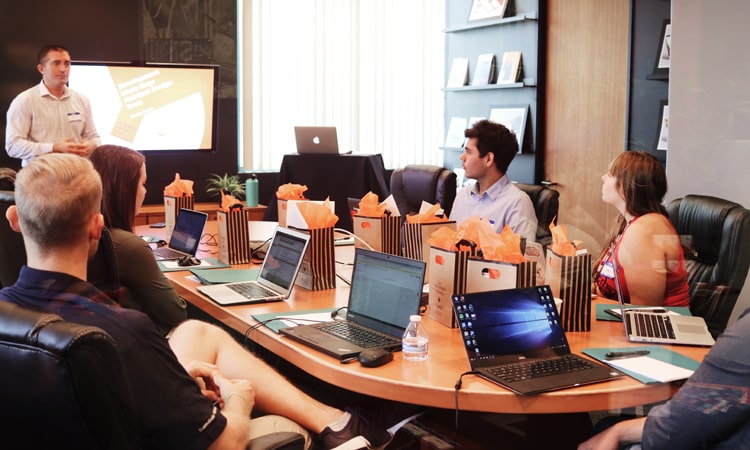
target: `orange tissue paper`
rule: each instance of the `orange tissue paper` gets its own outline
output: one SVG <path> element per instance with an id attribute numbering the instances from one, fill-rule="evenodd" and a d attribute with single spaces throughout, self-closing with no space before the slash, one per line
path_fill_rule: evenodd
<path id="1" fill-rule="evenodd" d="M 301 202 L 297 204 L 300 214 L 307 225 L 308 229 L 312 229 L 329 228 L 334 227 L 339 217 L 331 211 L 330 201 L 327 197 L 323 204 L 311 202 Z"/>
<path id="2" fill-rule="evenodd" d="M 553 221 L 549 226 L 552 236 L 552 244 L 550 244 L 550 249 L 560 256 L 576 256 L 576 247 L 568 238 L 567 230 L 564 225 L 555 225 Z"/>
<path id="3" fill-rule="evenodd" d="M 178 197 L 193 196 L 193 180 L 185 180 L 181 179 L 179 173 L 175 173 L 175 180 L 164 188 L 164 195 L 172 197 Z"/>
<path id="4" fill-rule="evenodd" d="M 449 218 L 445 215 L 441 216 L 436 215 L 437 211 L 441 209 L 440 204 L 436 204 L 431 206 L 428 210 L 422 213 L 418 214 L 411 215 L 406 217 L 406 223 L 426 223 L 447 222 Z"/>
<path id="5" fill-rule="evenodd" d="M 521 251 L 520 245 L 521 237 L 514 232 L 507 224 L 503 229 L 500 234 L 495 233 L 491 226 L 489 227 L 491 232 L 489 232 L 485 229 L 480 230 L 479 241 L 479 246 L 482 252 L 482 258 L 485 260 L 497 261 L 518 264 L 525 262 L 526 260 Z"/>
<path id="6" fill-rule="evenodd" d="M 290 183 L 282 185 L 277 189 L 276 195 L 278 200 L 305 200 L 304 193 L 308 189 L 306 185 L 302 185 Z"/>
<path id="7" fill-rule="evenodd" d="M 231 210 L 235 205 L 242 205 L 242 202 L 231 195 L 225 194 L 222 190 L 221 194 L 221 198 L 222 198 L 220 210 L 227 212 Z"/>
<path id="8" fill-rule="evenodd" d="M 359 208 L 357 215 L 365 217 L 377 218 L 386 216 L 386 203 L 378 204 L 378 195 L 371 192 L 369 192 L 363 196 L 359 203 Z"/>

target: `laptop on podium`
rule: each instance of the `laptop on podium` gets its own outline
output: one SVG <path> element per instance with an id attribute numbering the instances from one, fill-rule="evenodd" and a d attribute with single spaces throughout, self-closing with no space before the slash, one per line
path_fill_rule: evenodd
<path id="1" fill-rule="evenodd" d="M 320 126 L 296 126 L 294 127 L 297 150 L 298 154 L 331 154 L 335 155 L 339 153 L 336 127 Z"/>

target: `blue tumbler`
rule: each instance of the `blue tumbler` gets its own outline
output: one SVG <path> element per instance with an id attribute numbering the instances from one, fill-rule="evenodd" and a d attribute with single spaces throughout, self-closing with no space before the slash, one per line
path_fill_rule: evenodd
<path id="1" fill-rule="evenodd" d="M 246 202 L 247 207 L 253 207 L 258 206 L 258 180 L 256 174 L 251 174 L 246 180 L 245 184 Z"/>

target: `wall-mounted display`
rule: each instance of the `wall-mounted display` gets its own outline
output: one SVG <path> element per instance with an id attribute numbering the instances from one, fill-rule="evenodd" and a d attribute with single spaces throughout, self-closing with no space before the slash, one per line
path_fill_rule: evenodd
<path id="1" fill-rule="evenodd" d="M 489 120 L 503 125 L 515 134 L 518 142 L 518 153 L 523 153 L 524 134 L 526 126 L 529 105 L 505 105 L 503 106 L 492 106 L 490 109 Z"/>

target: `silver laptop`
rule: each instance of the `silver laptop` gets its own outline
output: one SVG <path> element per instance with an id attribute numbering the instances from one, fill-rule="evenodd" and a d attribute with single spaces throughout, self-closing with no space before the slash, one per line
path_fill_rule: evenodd
<path id="1" fill-rule="evenodd" d="M 339 154 L 336 127 L 316 126 L 294 126 L 297 149 L 298 154 Z"/>
<path id="2" fill-rule="evenodd" d="M 715 342 L 708 329 L 704 319 L 698 316 L 689 316 L 673 314 L 663 309 L 651 310 L 638 308 L 638 309 L 625 308 L 624 300 L 622 294 L 617 264 L 614 255 L 611 251 L 616 291 L 620 308 L 620 315 L 623 319 L 627 339 L 632 342 L 643 342 L 667 344 L 705 346 L 712 346 Z"/>
<path id="3" fill-rule="evenodd" d="M 220 284 L 198 286 L 198 291 L 204 294 L 217 303 L 224 306 L 231 305 L 268 302 L 285 300 L 289 297 L 309 242 L 309 235 L 283 227 L 277 227 L 259 272 L 257 280 Z"/>
<path id="4" fill-rule="evenodd" d="M 207 219 L 206 213 L 188 209 L 180 209 L 179 213 L 175 221 L 175 225 L 169 241 L 166 246 L 157 247 L 152 249 L 157 260 L 176 260 L 186 257 L 195 257 Z"/>
<path id="5" fill-rule="evenodd" d="M 623 376 L 619 372 L 609 367 L 571 352 L 554 300 L 550 286 L 541 286 L 452 295 L 452 304 L 471 369 L 481 377 L 521 394 L 533 394 L 609 380 Z"/>
<path id="6" fill-rule="evenodd" d="M 329 322 L 301 325 L 280 329 L 280 333 L 329 355 L 342 360 L 357 356 L 364 348 L 381 348 L 391 351 L 400 350 L 402 335 L 410 320 L 410 315 L 418 314 L 425 271 L 425 262 L 356 247 L 346 319 Z"/>

